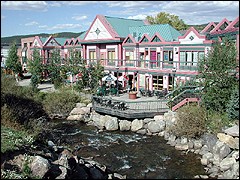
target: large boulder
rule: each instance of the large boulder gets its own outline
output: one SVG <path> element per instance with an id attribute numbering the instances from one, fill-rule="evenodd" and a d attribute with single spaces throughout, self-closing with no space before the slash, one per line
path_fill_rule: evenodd
<path id="1" fill-rule="evenodd" d="M 142 128 L 143 128 L 144 122 L 143 124 L 143 120 L 134 119 L 132 122 L 131 129 L 131 131 L 135 132 Z"/>
<path id="2" fill-rule="evenodd" d="M 121 131 L 127 131 L 131 129 L 131 126 L 132 122 L 130 121 L 124 120 L 120 120 L 119 124 L 120 130 Z"/>
<path id="3" fill-rule="evenodd" d="M 118 119 L 115 117 L 111 117 L 113 118 L 109 119 L 105 122 L 105 126 L 106 130 L 112 131 L 117 130 L 118 130 Z"/>
<path id="4" fill-rule="evenodd" d="M 226 143 L 229 147 L 233 149 L 237 149 L 238 147 L 238 141 L 236 141 L 236 139 L 229 135 L 222 133 L 218 133 L 217 136 L 221 142 L 222 142 Z"/>
<path id="5" fill-rule="evenodd" d="M 47 159 L 44 158 L 40 156 L 36 156 L 32 157 L 32 162 L 30 164 L 30 168 L 33 176 L 38 177 L 41 179 L 48 171 L 50 167 L 50 165 Z"/>

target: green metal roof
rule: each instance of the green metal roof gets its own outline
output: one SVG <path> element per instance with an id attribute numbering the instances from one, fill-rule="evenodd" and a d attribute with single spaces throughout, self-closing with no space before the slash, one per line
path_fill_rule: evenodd
<path id="1" fill-rule="evenodd" d="M 147 25 L 135 27 L 129 27 L 129 33 L 133 35 L 133 38 L 135 34 L 137 38 L 139 35 L 140 37 L 141 38 L 143 34 L 147 34 L 152 38 L 155 33 L 158 32 L 161 37 L 166 41 L 176 41 L 178 40 L 178 36 L 181 36 L 182 34 L 171 26 L 172 25 L 166 24 L 155 24 L 153 25 Z"/>
<path id="2" fill-rule="evenodd" d="M 40 38 L 40 39 L 43 45 L 45 43 L 48 38 L 49 37 L 43 37 L 45 38 L 41 37 Z"/>
<path id="3" fill-rule="evenodd" d="M 126 19 L 122 18 L 112 17 L 105 16 L 106 19 L 118 34 L 120 37 L 124 37 L 124 39 L 127 35 L 128 37 L 129 31 L 129 27 L 134 26 L 141 26 L 145 25 L 144 21 L 142 20 Z"/>
<path id="4" fill-rule="evenodd" d="M 60 45 L 65 45 L 63 44 L 67 41 L 65 40 L 69 38 L 54 38 Z"/>
<path id="5" fill-rule="evenodd" d="M 85 32 L 83 33 L 79 36 L 78 36 L 81 40 L 84 39 L 85 34 L 86 36 L 87 31 L 83 31 Z"/>

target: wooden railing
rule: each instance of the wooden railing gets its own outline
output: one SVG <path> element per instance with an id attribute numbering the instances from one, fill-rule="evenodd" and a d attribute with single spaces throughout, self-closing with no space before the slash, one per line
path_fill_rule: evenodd
<path id="1" fill-rule="evenodd" d="M 161 70 L 165 69 L 166 70 L 170 70 L 174 67 L 177 69 L 175 70 L 188 71 L 197 71 L 198 67 L 197 66 L 197 62 L 188 62 L 170 61 L 165 61 L 147 60 L 130 60 L 114 59 L 116 60 L 110 59 L 103 59 L 99 60 L 95 59 L 84 59 L 84 61 L 86 61 L 88 65 L 91 64 L 97 64 L 98 61 L 100 61 L 102 65 L 106 68 L 113 68 L 117 66 L 122 67 L 131 67 L 141 69 L 146 69 Z"/>
<path id="2" fill-rule="evenodd" d="M 162 99 L 162 100 L 139 101 L 133 102 L 135 101 L 131 101 L 117 100 L 110 97 L 105 97 L 93 95 L 92 98 L 93 109 L 96 111 L 103 113 L 122 117 L 129 118 L 139 118 L 152 117 L 157 114 L 163 114 L 163 113 L 168 111 L 169 109 L 167 105 L 167 100 Z"/>
<path id="3" fill-rule="evenodd" d="M 182 106 L 187 102 L 196 102 L 200 101 L 200 90 L 192 89 L 185 89 L 176 96 L 170 99 L 168 103 L 168 105 L 170 108 L 170 109 L 174 111 L 175 110 Z"/>

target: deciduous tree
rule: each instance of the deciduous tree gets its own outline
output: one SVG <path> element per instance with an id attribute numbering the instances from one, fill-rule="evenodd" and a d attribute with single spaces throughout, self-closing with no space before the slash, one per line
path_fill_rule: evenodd
<path id="1" fill-rule="evenodd" d="M 186 30 L 188 27 L 188 25 L 184 23 L 185 22 L 181 19 L 179 19 L 179 16 L 173 15 L 168 13 L 162 12 L 158 13 L 155 17 L 151 16 L 147 16 L 146 19 L 151 24 L 168 24 L 172 26 L 177 30 Z"/>

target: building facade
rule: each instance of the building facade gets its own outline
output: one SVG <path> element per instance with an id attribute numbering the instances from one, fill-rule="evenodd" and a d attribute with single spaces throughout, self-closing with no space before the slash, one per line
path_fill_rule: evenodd
<path id="1" fill-rule="evenodd" d="M 104 67 L 104 70 L 116 76 L 120 76 L 127 77 L 128 81 L 122 83 L 125 88 L 129 87 L 139 90 L 140 88 L 148 90 L 160 90 L 164 89 L 171 90 L 188 80 L 194 77 L 198 74 L 197 67 L 198 61 L 205 56 L 211 49 L 214 42 L 222 40 L 226 36 L 230 36 L 235 40 L 238 53 L 239 55 L 239 17 L 232 21 L 229 21 L 225 18 L 217 24 L 210 22 L 200 33 L 192 26 L 183 34 L 178 31 L 168 24 L 151 25 L 142 20 L 135 20 L 111 17 L 101 15 L 97 15 L 88 30 L 76 38 L 67 39 L 50 37 L 43 39 L 35 36 L 30 49 L 38 48 L 45 64 L 47 64 L 53 49 L 60 49 L 62 60 L 69 58 L 71 50 L 78 51 L 82 59 L 86 61 L 86 65 L 94 64 L 99 61 Z M 236 57 L 239 65 L 239 56 Z"/>

